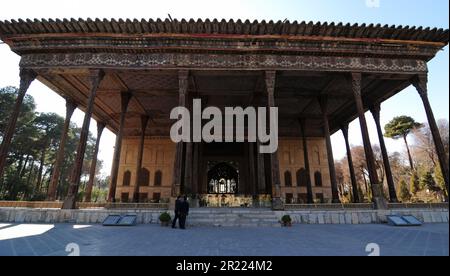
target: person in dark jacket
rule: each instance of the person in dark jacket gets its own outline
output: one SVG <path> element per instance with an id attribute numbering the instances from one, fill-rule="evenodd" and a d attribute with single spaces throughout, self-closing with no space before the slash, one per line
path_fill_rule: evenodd
<path id="1" fill-rule="evenodd" d="M 180 220 L 180 214 L 181 202 L 182 204 L 181 200 L 181 196 L 178 196 L 175 202 L 175 216 L 172 223 L 172 228 L 176 228 L 176 223 L 179 218 Z"/>
<path id="2" fill-rule="evenodd" d="M 189 204 L 185 195 L 182 201 L 181 200 L 179 215 L 179 221 L 180 229 L 185 229 L 186 216 L 187 217 L 189 213 Z"/>

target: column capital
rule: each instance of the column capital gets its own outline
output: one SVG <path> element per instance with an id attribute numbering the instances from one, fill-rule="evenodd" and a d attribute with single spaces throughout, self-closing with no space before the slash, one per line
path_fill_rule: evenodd
<path id="1" fill-rule="evenodd" d="M 372 114 L 374 118 L 376 123 L 379 124 L 380 120 L 380 118 L 381 104 L 377 102 L 370 106 L 370 111 Z"/>
<path id="2" fill-rule="evenodd" d="M 323 95 L 319 96 L 318 99 L 319 103 L 322 113 L 323 116 L 327 116 L 328 114 L 327 115 L 328 107 L 328 100 L 327 96 Z"/>
<path id="3" fill-rule="evenodd" d="M 65 98 L 66 104 L 66 108 L 69 110 L 73 110 L 77 108 L 78 107 L 78 103 L 73 100 L 72 98 L 66 97 Z"/>
<path id="4" fill-rule="evenodd" d="M 343 134 L 345 139 L 347 140 L 348 138 L 349 125 L 348 123 L 344 123 L 340 125 L 340 128 Z"/>
<path id="5" fill-rule="evenodd" d="M 179 86 L 179 94 L 182 95 L 186 95 L 188 90 L 188 83 L 189 71 L 187 70 L 181 70 L 178 72 Z"/>
<path id="6" fill-rule="evenodd" d="M 351 73 L 351 79 L 352 89 L 355 94 L 360 95 L 361 95 L 361 90 L 362 74 L 360 73 Z"/>
<path id="7" fill-rule="evenodd" d="M 141 129 L 143 134 L 145 135 L 145 131 L 147 127 L 149 119 L 150 119 L 150 115 L 149 117 L 146 113 L 145 115 L 141 115 Z"/>
<path id="8" fill-rule="evenodd" d="M 426 74 L 421 74 L 416 76 L 415 76 L 412 81 L 413 86 L 417 89 L 418 92 L 421 97 L 427 97 L 428 91 L 427 82 L 428 84 L 428 75 Z"/>
<path id="9" fill-rule="evenodd" d="M 19 75 L 20 77 L 20 89 L 25 90 L 27 90 L 32 82 L 36 79 L 37 75 L 33 70 L 24 68 L 21 68 L 20 71 Z"/>
<path id="10" fill-rule="evenodd" d="M 89 70 L 89 79 L 92 85 L 93 86 L 91 87 L 96 89 L 99 85 L 100 83 L 103 79 L 105 75 L 104 71 L 100 69 L 91 69 L 93 70 Z"/>
<path id="11" fill-rule="evenodd" d="M 99 121 L 97 121 L 97 136 L 99 137 L 103 131 L 106 126 L 107 125 L 103 122 Z"/>
<path id="12" fill-rule="evenodd" d="M 128 91 L 122 91 L 121 94 L 121 112 L 125 114 L 128 107 L 129 102 L 131 99 L 132 98 L 132 94 Z"/>

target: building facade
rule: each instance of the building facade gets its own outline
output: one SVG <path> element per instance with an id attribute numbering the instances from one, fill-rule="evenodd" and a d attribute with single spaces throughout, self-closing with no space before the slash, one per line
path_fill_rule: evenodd
<path id="1" fill-rule="evenodd" d="M 74 208 L 77 194 L 90 119 L 97 120 L 100 134 L 104 126 L 117 134 L 109 194 L 109 201 L 132 201 L 167 200 L 179 194 L 189 194 L 208 206 L 271 206 L 275 209 L 282 209 L 284 203 L 340 202 L 330 138 L 337 131 L 343 131 L 348 146 L 348 124 L 358 117 L 360 122 L 374 204 L 383 209 L 386 203 L 375 164 L 364 113 L 370 110 L 377 124 L 385 167 L 390 168 L 383 140 L 379 118 L 381 103 L 410 85 L 417 87 L 425 108 L 443 173 L 448 187 L 448 164 L 427 94 L 427 64 L 449 41 L 449 30 L 387 26 L 316 23 L 196 20 L 65 20 L 16 20 L 0 22 L 0 38 L 21 56 L 21 82 L 16 107 L 1 147 L 0 175 L 3 170 L 23 97 L 31 82 L 36 78 L 67 99 L 67 121 L 76 106 L 85 112 L 74 172 L 64 208 Z M 176 105 L 192 109 L 192 99 L 201 99 L 203 107 L 278 107 L 279 150 L 272 154 L 259 154 L 257 143 L 173 143 L 168 136 L 174 120 L 170 120 L 170 112 Z M 396 202 L 395 185 L 388 171 L 389 201 Z M 49 200 L 53 199 L 57 180 L 56 176 L 49 190 Z M 59 156 L 63 156 L 64 143 L 61 144 Z M 354 194 L 357 184 L 352 182 Z"/>

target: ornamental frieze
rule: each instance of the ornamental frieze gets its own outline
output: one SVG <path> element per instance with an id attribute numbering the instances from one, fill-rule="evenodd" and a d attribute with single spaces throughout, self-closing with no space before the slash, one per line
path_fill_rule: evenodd
<path id="1" fill-rule="evenodd" d="M 332 57 L 310 56 L 264 55 L 187 54 L 167 53 L 128 54 L 116 53 L 50 53 L 48 54 L 31 54 L 23 55 L 19 66 L 25 68 L 53 68 L 57 67 L 76 68 L 85 67 L 94 68 L 165 69 L 187 68 L 204 69 L 238 69 L 247 70 L 272 69 L 320 71 L 334 71 L 381 72 L 404 73 L 422 73 L 427 72 L 427 63 L 421 60 L 399 59 L 366 58 L 358 57 Z"/>

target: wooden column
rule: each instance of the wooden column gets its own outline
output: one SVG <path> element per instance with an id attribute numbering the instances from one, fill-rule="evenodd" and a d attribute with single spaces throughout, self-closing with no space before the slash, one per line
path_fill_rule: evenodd
<path id="1" fill-rule="evenodd" d="M 258 191 L 257 190 L 255 178 L 256 178 L 255 167 L 255 154 L 254 150 L 255 144 L 253 143 L 248 143 L 249 150 L 248 151 L 249 176 L 250 180 L 249 182 L 251 186 L 250 189 L 250 191 L 254 199 L 256 196 Z"/>
<path id="2" fill-rule="evenodd" d="M 278 209 L 285 209 L 281 200 L 281 192 L 280 177 L 279 166 L 278 151 L 270 155 L 271 171 L 271 179 L 272 183 L 271 184 L 272 190 L 273 204 L 272 208 L 277 210 Z M 268 106 L 270 108 L 276 106 L 274 97 L 275 87 L 276 71 L 265 71 L 265 80 L 267 92 Z M 270 117 L 269 122 L 274 119 Z"/>
<path id="3" fill-rule="evenodd" d="M 351 150 L 349 141 L 348 132 L 348 124 L 346 124 L 340 127 L 343 134 L 345 140 L 347 155 L 349 169 L 352 188 L 353 196 L 353 203 L 358 203 L 360 202 L 358 189 L 356 177 L 353 162 Z"/>
<path id="4" fill-rule="evenodd" d="M 145 135 L 149 119 L 149 116 L 145 115 L 141 115 L 141 133 L 139 143 L 138 153 L 136 163 L 135 178 L 134 185 L 133 202 L 139 203 L 139 191 L 141 176 L 142 164 L 144 148 L 145 139 Z"/>
<path id="5" fill-rule="evenodd" d="M 332 203 L 340 203 L 338 188 L 337 187 L 336 172 L 334 164 L 334 159 L 331 142 L 331 137 L 330 133 L 327 109 L 327 100 L 326 96 L 322 96 L 319 100 L 323 118 L 325 139 L 326 141 L 327 157 L 329 170 L 330 174 L 330 178 L 332 193 Z"/>
<path id="6" fill-rule="evenodd" d="M 183 142 L 179 142 L 176 146 L 175 158 L 174 163 L 173 171 L 172 192 L 172 196 L 175 197 L 179 195 L 181 191 L 182 174 L 183 154 Z M 179 107 L 186 107 L 188 84 L 188 80 L 189 72 L 186 70 L 179 70 Z"/>
<path id="7" fill-rule="evenodd" d="M 314 203 L 313 198 L 313 197 L 310 168 L 308 151 L 307 140 L 305 129 L 305 119 L 300 119 L 300 126 L 302 135 L 302 139 L 304 156 L 304 161 L 306 173 L 307 194 L 307 203 L 310 204 Z"/>
<path id="8" fill-rule="evenodd" d="M 428 88 L 427 86 L 428 78 L 426 74 L 420 75 L 414 78 L 413 83 L 417 90 L 422 100 L 425 110 L 427 117 L 428 122 L 433 138 L 441 169 L 444 180 L 446 185 L 447 193 L 449 192 L 449 166 L 447 157 L 444 148 L 442 140 L 428 97 Z"/>
<path id="9" fill-rule="evenodd" d="M 387 209 L 387 204 L 382 194 L 382 186 L 379 181 L 376 169 L 375 161 L 371 143 L 370 141 L 365 114 L 362 97 L 361 84 L 362 77 L 361 73 L 352 73 L 351 77 L 352 81 L 352 89 L 356 103 L 357 112 L 359 118 L 363 141 L 367 165 L 371 186 L 373 202 L 374 202 L 377 209 Z"/>
<path id="10" fill-rule="evenodd" d="M 266 173 L 264 159 L 264 154 L 263 154 L 259 152 L 260 143 L 261 142 L 257 141 L 257 174 L 258 188 L 258 192 L 261 194 L 266 194 L 266 184 L 265 171 Z"/>
<path id="11" fill-rule="evenodd" d="M 186 148 L 185 159 L 184 183 L 184 192 L 187 194 L 191 194 L 193 193 L 192 180 L 192 173 L 193 165 L 192 167 L 193 157 L 193 144 L 192 142 L 189 142 L 185 143 Z"/>
<path id="12" fill-rule="evenodd" d="M 380 103 L 375 103 L 371 108 L 371 112 L 373 116 L 374 120 L 376 124 L 377 132 L 383 159 L 383 162 L 385 170 L 386 178 L 388 186 L 390 201 L 392 203 L 398 203 L 396 191 L 392 173 L 387 150 L 384 139 L 383 133 L 380 122 Z"/>
<path id="13" fill-rule="evenodd" d="M 21 110 L 21 106 L 26 93 L 29 87 L 32 82 L 36 77 L 36 73 L 31 70 L 22 68 L 20 71 L 20 85 L 16 101 L 10 117 L 8 125 L 5 130 L 4 135 L 0 149 L 0 179 L 2 179 L 4 171 L 6 164 L 6 160 L 10 147 L 11 141 L 15 131 L 17 121 Z"/>
<path id="14" fill-rule="evenodd" d="M 60 176 L 61 167 L 64 159 L 65 146 L 67 138 L 70 125 L 70 121 L 75 109 L 77 108 L 77 104 L 73 101 L 67 97 L 66 102 L 66 115 L 64 124 L 63 129 L 61 135 L 59 147 L 51 179 L 47 196 L 47 201 L 54 201 L 56 197 L 56 192 Z"/>
<path id="15" fill-rule="evenodd" d="M 74 166 L 70 181 L 68 193 L 63 205 L 62 209 L 75 209 L 76 207 L 77 196 L 79 187 L 81 174 L 86 147 L 88 136 L 90 123 L 94 105 L 97 90 L 104 76 L 103 71 L 99 70 L 94 70 L 90 72 L 91 91 L 90 91 L 85 112 L 85 115 L 82 128 L 81 129 L 80 138 L 77 149 Z"/>
<path id="16" fill-rule="evenodd" d="M 121 92 L 121 112 L 119 126 L 119 130 L 116 136 L 115 146 L 114 150 L 113 161 L 111 172 L 111 179 L 108 198 L 108 201 L 111 202 L 115 201 L 115 196 L 117 184 L 118 176 L 118 172 L 120 163 L 120 159 L 122 142 L 124 125 L 129 102 L 132 96 L 130 92 Z"/>
<path id="17" fill-rule="evenodd" d="M 193 162 L 192 167 L 193 165 L 192 174 L 192 189 L 194 194 L 198 194 L 200 193 L 198 185 L 199 177 L 199 157 L 200 143 L 194 143 L 193 146 Z"/>
<path id="18" fill-rule="evenodd" d="M 97 161 L 101 136 L 106 125 L 105 124 L 101 122 L 97 122 L 97 133 L 96 144 L 95 146 L 90 169 L 89 179 L 86 187 L 85 202 L 91 202 L 91 197 L 96 173 Z"/>

